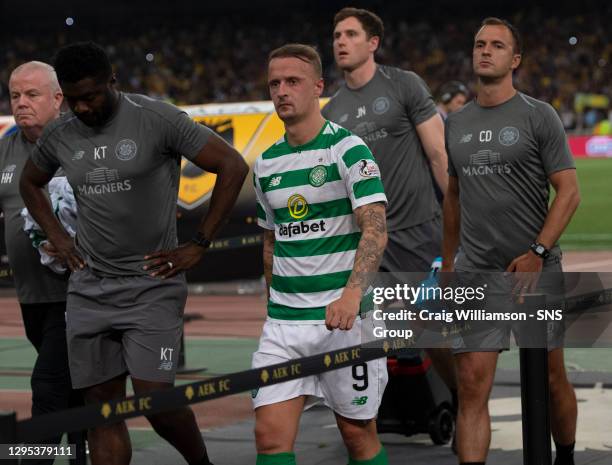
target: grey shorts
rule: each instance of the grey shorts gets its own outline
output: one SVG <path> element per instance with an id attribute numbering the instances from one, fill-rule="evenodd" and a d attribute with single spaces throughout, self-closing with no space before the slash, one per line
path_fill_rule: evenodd
<path id="1" fill-rule="evenodd" d="M 379 268 L 379 272 L 420 272 L 429 271 L 433 260 L 441 254 L 442 232 L 441 218 L 438 216 L 429 221 L 403 230 L 391 231 L 388 234 L 388 243 Z"/>
<path id="2" fill-rule="evenodd" d="M 453 353 L 484 352 L 507 350 L 510 346 L 510 335 L 513 334 L 519 347 L 548 347 L 548 351 L 563 347 L 563 339 L 565 327 L 562 321 L 551 321 L 539 322 L 531 320 L 526 322 L 505 322 L 485 323 L 474 325 L 453 341 Z M 562 273 L 562 261 L 560 255 L 551 255 L 544 264 L 543 271 L 539 279 L 537 292 L 547 295 L 550 300 L 557 301 L 562 300 L 564 292 L 564 277 Z M 493 295 L 487 298 L 486 309 L 490 311 L 501 311 L 512 312 L 525 310 L 515 303 L 509 291 L 502 295 Z M 469 275 L 482 274 L 464 270 L 458 267 L 457 272 L 462 279 L 470 280 Z M 488 288 L 493 288 L 490 282 Z M 539 329 L 533 325 L 540 325 Z M 547 308 L 553 308 L 547 304 Z"/>
<path id="3" fill-rule="evenodd" d="M 183 323 L 182 319 L 187 295 L 187 287 L 184 275 L 179 275 L 163 280 L 147 276 L 117 277 L 99 277 L 86 268 L 72 274 L 69 283 L 67 303 L 67 335 L 70 370 L 74 388 L 84 388 L 105 382 L 127 372 L 134 378 L 150 381 L 170 383 L 174 382 L 179 354 Z"/>

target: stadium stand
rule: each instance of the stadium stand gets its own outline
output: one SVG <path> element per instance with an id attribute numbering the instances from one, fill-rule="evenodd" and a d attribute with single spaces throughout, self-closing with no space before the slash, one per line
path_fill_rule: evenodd
<path id="1" fill-rule="evenodd" d="M 116 23 L 108 19 L 75 17 L 73 26 L 64 25 L 65 17 L 50 23 L 48 18 L 40 18 L 41 27 L 32 25 L 18 34 L 6 34 L 0 53 L 0 114 L 10 114 L 7 90 L 8 72 L 22 62 L 33 59 L 49 60 L 55 50 L 66 42 L 79 39 L 93 39 L 105 45 L 113 63 L 122 89 L 170 100 L 179 105 L 261 100 L 268 98 L 265 80 L 265 62 L 268 51 L 290 39 L 315 45 L 323 53 L 327 96 L 334 92 L 341 79 L 331 56 L 331 21 L 334 5 L 282 12 L 282 20 L 272 12 L 266 16 L 235 15 L 221 9 L 208 15 L 181 16 L 160 24 L 160 13 L 139 17 L 127 27 L 124 21 Z M 548 5 L 533 5 L 506 14 L 523 32 L 527 53 L 516 75 L 517 87 L 528 94 L 551 103 L 559 112 L 567 129 L 595 126 L 603 120 L 610 119 L 609 110 L 584 111 L 585 119 L 575 114 L 574 97 L 579 92 L 612 96 L 612 32 L 608 26 L 612 21 L 612 3 L 587 1 L 581 3 L 580 13 L 565 11 L 559 6 L 552 12 Z M 378 62 L 413 70 L 425 78 L 432 91 L 450 79 L 473 82 L 469 52 L 473 32 L 482 18 L 471 15 L 469 11 L 450 12 L 440 11 L 446 2 L 441 7 L 424 9 L 415 14 L 415 6 L 387 5 L 378 8 L 388 27 Z M 2 25 L 11 30 L 8 22 Z"/>

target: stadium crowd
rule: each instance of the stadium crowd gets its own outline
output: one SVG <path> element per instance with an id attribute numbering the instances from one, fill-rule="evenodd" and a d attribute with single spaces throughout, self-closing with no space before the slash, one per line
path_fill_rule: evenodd
<path id="1" fill-rule="evenodd" d="M 72 40 L 93 39 L 105 46 L 115 66 L 121 89 L 170 100 L 179 105 L 268 99 L 264 65 L 268 51 L 288 40 L 316 45 L 323 55 L 327 95 L 332 95 L 341 80 L 341 75 L 333 64 L 331 53 L 331 13 L 328 20 L 319 15 L 306 16 L 302 13 L 287 13 L 280 22 L 271 17 L 253 22 L 249 17 L 219 16 L 174 20 L 162 26 L 139 19 L 128 28 L 121 25 L 93 29 L 79 28 L 78 17 L 74 27 L 62 26 L 53 30 L 32 28 L 28 32 L 6 36 L 0 55 L 0 114 L 10 114 L 7 90 L 8 72 L 22 62 L 33 59 L 48 61 L 58 47 Z M 550 102 L 559 112 L 567 129 L 573 129 L 577 124 L 573 97 L 579 92 L 612 95 L 612 32 L 608 26 L 612 19 L 612 5 L 599 10 L 586 8 L 583 15 L 553 15 L 544 7 L 535 7 L 509 18 L 523 31 L 527 53 L 515 77 L 517 88 L 534 97 Z M 387 17 L 382 13 L 386 26 L 384 43 L 378 57 L 379 62 L 413 70 L 423 77 L 435 94 L 440 85 L 451 79 L 473 84 L 469 49 L 478 19 L 433 16 L 391 15 Z M 608 116 L 602 111 L 586 122 L 588 126 Z"/>

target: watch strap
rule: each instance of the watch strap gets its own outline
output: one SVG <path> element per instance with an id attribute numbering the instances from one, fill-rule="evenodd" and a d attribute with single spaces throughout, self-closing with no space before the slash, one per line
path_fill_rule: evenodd
<path id="1" fill-rule="evenodd" d="M 538 242 L 533 242 L 530 246 L 530 250 L 536 255 L 543 259 L 545 259 L 549 257 L 550 256 L 550 252 L 545 246 Z"/>
<path id="2" fill-rule="evenodd" d="M 191 243 L 192 242 L 201 247 L 205 248 L 205 249 L 210 247 L 212 242 L 208 239 L 206 237 L 203 233 L 199 232 L 191 239 Z"/>

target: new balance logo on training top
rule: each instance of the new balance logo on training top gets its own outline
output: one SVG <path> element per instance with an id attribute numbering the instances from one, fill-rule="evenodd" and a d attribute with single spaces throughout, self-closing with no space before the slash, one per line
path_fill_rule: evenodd
<path id="1" fill-rule="evenodd" d="M 472 134 L 470 133 L 468 134 L 464 134 L 461 138 L 459 143 L 468 143 L 470 142 L 472 138 Z"/>
<path id="2" fill-rule="evenodd" d="M 363 396 L 361 397 L 356 397 L 352 400 L 351 404 L 355 405 L 362 406 L 366 404 L 368 399 L 368 396 Z"/>
<path id="3" fill-rule="evenodd" d="M 272 187 L 276 187 L 281 184 L 282 176 L 276 176 L 271 179 L 269 186 Z"/>

